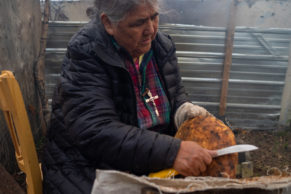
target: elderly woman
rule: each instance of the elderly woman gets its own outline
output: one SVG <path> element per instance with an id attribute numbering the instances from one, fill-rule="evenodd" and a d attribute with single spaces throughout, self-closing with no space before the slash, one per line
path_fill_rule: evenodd
<path id="1" fill-rule="evenodd" d="M 205 109 L 187 102 L 178 70 L 174 44 L 169 36 L 158 31 L 159 13 L 159 6 L 157 0 L 96 0 L 95 5 L 97 12 L 96 18 L 80 30 L 70 41 L 62 68 L 61 77 L 53 99 L 52 117 L 47 136 L 47 143 L 44 152 L 43 164 L 44 186 L 45 192 L 50 194 L 59 193 L 90 193 L 95 176 L 95 169 L 114 169 L 140 175 L 145 175 L 149 173 L 172 167 L 183 175 L 199 175 L 212 160 L 213 151 L 204 149 L 194 142 L 182 141 L 172 137 L 181 123 L 186 119 L 199 115 L 209 114 Z"/>

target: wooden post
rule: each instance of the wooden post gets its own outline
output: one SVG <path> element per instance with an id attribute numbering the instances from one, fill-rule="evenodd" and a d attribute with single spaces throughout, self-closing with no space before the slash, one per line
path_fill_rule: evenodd
<path id="1" fill-rule="evenodd" d="M 245 162 L 242 162 L 241 165 L 241 174 L 242 178 L 249 178 L 253 176 L 253 162 L 249 161 Z"/>
<path id="2" fill-rule="evenodd" d="M 46 46 L 47 40 L 48 26 L 50 11 L 50 2 L 49 0 L 45 0 L 45 4 L 43 17 L 42 26 L 40 45 L 40 51 L 37 62 L 35 68 L 35 73 L 34 71 L 37 89 L 41 103 L 39 109 L 40 107 L 39 113 L 40 111 L 40 118 L 41 126 L 43 134 L 45 134 L 47 130 L 47 124 L 49 116 L 48 113 L 49 113 L 48 108 L 48 102 L 45 93 L 45 56 Z"/>
<path id="3" fill-rule="evenodd" d="M 285 84 L 282 96 L 281 105 L 281 109 L 279 123 L 279 128 L 286 128 L 290 127 L 291 123 L 291 44 L 290 42 L 289 51 L 290 49 L 289 56 L 289 63 L 286 74 L 285 80 Z"/>
<path id="4" fill-rule="evenodd" d="M 225 114 L 226 109 L 226 105 L 228 89 L 228 85 L 230 70 L 232 62 L 233 41 L 234 40 L 235 26 L 236 6 L 236 0 L 232 0 L 230 4 L 229 19 L 226 31 L 225 51 L 224 66 L 223 76 L 222 80 L 222 84 L 220 100 L 219 112 L 219 116 L 224 116 Z"/>

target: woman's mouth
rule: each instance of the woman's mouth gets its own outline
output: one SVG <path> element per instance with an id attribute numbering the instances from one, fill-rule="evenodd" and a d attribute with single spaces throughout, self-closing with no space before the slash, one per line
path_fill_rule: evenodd
<path id="1" fill-rule="evenodd" d="M 147 39 L 142 40 L 142 44 L 143 44 L 147 45 L 151 43 L 151 38 L 147 38 Z"/>

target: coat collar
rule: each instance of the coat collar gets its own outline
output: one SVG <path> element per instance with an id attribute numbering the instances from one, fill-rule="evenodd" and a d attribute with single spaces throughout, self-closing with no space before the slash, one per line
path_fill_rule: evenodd
<path id="1" fill-rule="evenodd" d="M 105 31 L 104 27 L 100 22 L 96 20 L 91 20 L 88 24 L 84 26 L 82 30 L 78 33 L 75 41 L 73 40 L 71 44 L 71 50 L 76 51 L 76 53 L 82 53 L 85 57 L 89 53 L 94 55 L 107 64 L 113 66 L 125 68 L 125 64 L 123 59 L 122 59 L 114 46 L 112 42 L 112 37 Z M 152 48 L 157 59 L 158 64 L 163 64 L 165 60 L 167 60 L 168 56 L 171 56 L 175 50 L 173 43 L 170 37 L 160 32 L 158 32 L 155 38 L 152 43 Z M 78 38 L 78 36 L 82 36 L 84 38 Z"/>

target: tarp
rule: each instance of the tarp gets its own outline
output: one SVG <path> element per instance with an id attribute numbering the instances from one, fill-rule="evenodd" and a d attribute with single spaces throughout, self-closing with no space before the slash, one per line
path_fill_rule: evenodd
<path id="1" fill-rule="evenodd" d="M 139 177 L 134 175 L 118 171 L 110 170 L 96 170 L 96 177 L 91 194 L 114 194 L 118 193 L 125 194 L 147 193 L 151 190 L 151 193 L 194 193 L 203 191 L 207 191 L 207 193 L 225 193 L 236 192 L 258 193 L 270 193 L 291 194 L 291 176 L 269 176 L 257 177 L 246 179 L 235 179 L 215 177 L 191 177 L 175 179 L 167 179 L 151 178 L 144 176 Z"/>

